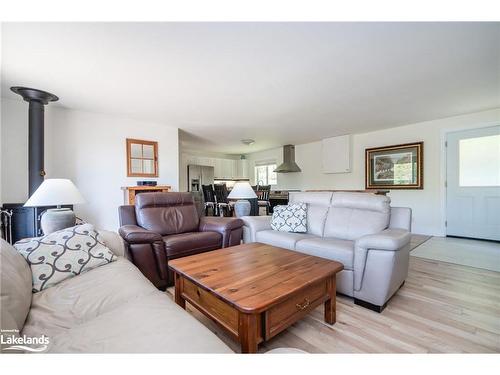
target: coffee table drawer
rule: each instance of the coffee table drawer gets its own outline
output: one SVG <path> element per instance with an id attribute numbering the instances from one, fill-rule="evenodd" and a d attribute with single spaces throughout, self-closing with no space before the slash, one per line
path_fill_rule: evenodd
<path id="1" fill-rule="evenodd" d="M 237 337 L 238 335 L 238 311 L 229 305 L 219 299 L 207 291 L 199 287 L 187 279 L 182 279 L 182 294 L 185 299 L 208 316 L 224 326 L 227 329 Z"/>
<path id="2" fill-rule="evenodd" d="M 322 280 L 322 282 L 314 284 L 298 292 L 286 300 L 266 311 L 266 321 L 265 330 L 266 340 L 274 336 L 291 325 L 296 321 L 300 319 L 312 310 L 328 299 L 326 282 Z"/>

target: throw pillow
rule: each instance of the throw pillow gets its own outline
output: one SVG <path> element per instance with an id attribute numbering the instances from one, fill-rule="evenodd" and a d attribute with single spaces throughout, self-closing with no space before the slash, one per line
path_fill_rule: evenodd
<path id="1" fill-rule="evenodd" d="M 111 250 L 106 247 L 99 234 L 91 224 L 84 224 L 61 230 L 42 237 L 27 239 L 18 241 L 14 246 L 27 261 L 31 268 L 33 284 L 33 293 L 41 291 L 57 284 L 62 281 L 116 260 L 116 257 Z"/>
<path id="2" fill-rule="evenodd" d="M 307 207 L 306 203 L 293 203 L 293 204 L 274 207 L 271 222 L 271 226 L 273 230 L 279 231 L 299 233 L 303 233 L 307 232 Z"/>

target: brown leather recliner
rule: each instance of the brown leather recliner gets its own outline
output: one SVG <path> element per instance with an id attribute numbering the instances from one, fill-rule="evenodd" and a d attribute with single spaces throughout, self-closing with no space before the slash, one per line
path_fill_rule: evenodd
<path id="1" fill-rule="evenodd" d="M 240 245 L 243 231 L 243 221 L 235 218 L 203 217 L 199 218 L 193 197 L 190 193 L 172 193 L 143 193 L 136 196 L 135 205 L 127 205 L 119 207 L 120 228 L 119 233 L 128 245 L 129 253 L 134 263 L 142 272 L 156 287 L 163 289 L 173 284 L 173 276 L 168 267 L 169 260 L 225 247 Z"/>

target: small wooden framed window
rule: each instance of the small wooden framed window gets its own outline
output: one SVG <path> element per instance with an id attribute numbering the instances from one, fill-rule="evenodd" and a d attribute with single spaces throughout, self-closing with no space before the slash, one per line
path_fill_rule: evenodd
<path id="1" fill-rule="evenodd" d="M 158 177 L 158 143 L 153 141 L 149 141 L 134 139 L 126 139 L 127 159 L 127 177 Z"/>

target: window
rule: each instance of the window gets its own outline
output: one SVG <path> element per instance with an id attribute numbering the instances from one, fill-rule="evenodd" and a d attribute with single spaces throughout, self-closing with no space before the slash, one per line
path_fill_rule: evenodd
<path id="1" fill-rule="evenodd" d="M 474 138 L 462 139 L 459 142 L 459 183 L 461 187 L 468 187 L 473 186 L 477 187 L 484 186 L 500 186 L 500 135 L 493 135 Z"/>
<path id="2" fill-rule="evenodd" d="M 157 166 L 158 158 L 158 142 L 130 139 L 126 139 L 127 153 L 127 177 L 158 177 L 158 170 Z"/>
<path id="3" fill-rule="evenodd" d="M 257 164 L 255 167 L 255 183 L 259 185 L 277 185 L 277 173 L 274 172 L 277 166 L 275 162 L 271 162 L 273 163 Z"/>

